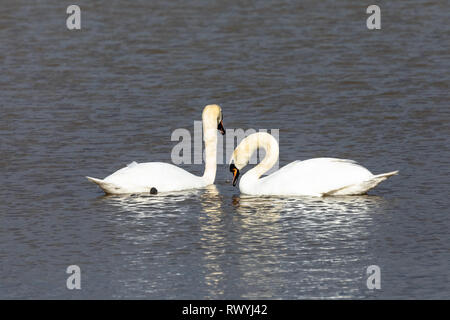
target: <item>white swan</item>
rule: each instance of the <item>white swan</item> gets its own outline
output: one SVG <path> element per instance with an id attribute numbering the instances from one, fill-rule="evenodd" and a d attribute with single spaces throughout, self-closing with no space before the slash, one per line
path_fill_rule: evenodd
<path id="1" fill-rule="evenodd" d="M 283 167 L 269 176 L 259 178 L 277 162 L 279 154 L 278 144 L 274 137 L 267 133 L 261 132 L 252 134 L 242 140 L 233 153 L 230 163 L 230 170 L 233 174 L 233 183 L 235 187 L 241 169 L 247 165 L 252 154 L 257 148 L 264 148 L 266 152 L 265 158 L 255 167 L 243 175 L 239 184 L 240 191 L 245 194 L 256 195 L 274 195 L 317 196 L 340 195 L 357 195 L 364 194 L 389 177 L 398 173 L 397 171 L 377 175 L 373 175 L 370 171 L 350 160 L 331 158 L 318 158 L 301 161 L 295 161 Z"/>
<path id="2" fill-rule="evenodd" d="M 220 130 L 221 134 L 225 134 L 222 119 L 223 118 L 220 106 L 216 105 L 207 105 L 204 109 L 202 115 L 204 140 L 205 144 L 205 168 L 203 176 L 196 176 L 174 165 L 167 163 L 158 162 L 138 163 L 134 162 L 108 176 L 103 180 L 90 177 L 85 177 L 89 180 L 95 183 L 108 194 L 150 193 L 176 191 L 188 189 L 199 188 L 205 187 L 214 183 L 216 172 L 216 163 L 217 135 L 216 130 Z"/>

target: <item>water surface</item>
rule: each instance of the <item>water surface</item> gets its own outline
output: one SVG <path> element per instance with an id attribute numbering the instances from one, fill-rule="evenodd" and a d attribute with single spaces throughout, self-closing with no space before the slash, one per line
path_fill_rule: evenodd
<path id="1" fill-rule="evenodd" d="M 449 170 L 450 122 L 449 101 L 450 34 L 448 5 L 447 1 L 377 2 L 382 11 L 382 30 L 370 31 L 366 28 L 366 7 L 353 1 L 224 1 L 76 1 L 82 11 L 82 31 L 68 31 L 65 25 L 67 4 L 57 1 L 7 1 L 3 1 L 0 16 L 0 169 L 0 299 L 30 298 L 265 299 L 340 298 L 371 299 L 450 298 L 449 275 Z M 176 143 L 169 138 L 175 128 L 193 129 L 193 120 L 200 120 L 202 107 L 211 103 L 221 104 L 226 128 L 280 129 L 280 166 L 295 160 L 324 156 L 354 159 L 375 173 L 399 170 L 401 174 L 383 183 L 364 197 L 311 198 L 247 197 L 231 186 L 227 165 L 219 165 L 215 186 L 204 189 L 157 196 L 106 196 L 83 176 L 104 177 L 132 161 L 171 161 L 170 154 Z M 66 290 L 66 267 L 73 264 L 81 266 L 82 290 Z M 381 269 L 381 290 L 369 290 L 366 285 L 366 267 L 377 264 Z M 203 165 L 182 165 L 192 173 L 202 174 Z"/>

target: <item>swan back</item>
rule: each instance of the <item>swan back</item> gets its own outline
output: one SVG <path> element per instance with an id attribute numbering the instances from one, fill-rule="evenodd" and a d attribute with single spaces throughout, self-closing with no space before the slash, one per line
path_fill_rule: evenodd
<path id="1" fill-rule="evenodd" d="M 315 158 L 302 161 L 295 161 L 285 166 L 276 172 L 266 177 L 259 179 L 257 184 L 253 184 L 253 192 L 264 194 L 304 195 L 321 196 L 324 194 L 332 194 L 341 189 L 360 184 L 361 182 L 370 180 L 373 176 L 371 172 L 354 161 L 345 159 L 329 158 Z"/>

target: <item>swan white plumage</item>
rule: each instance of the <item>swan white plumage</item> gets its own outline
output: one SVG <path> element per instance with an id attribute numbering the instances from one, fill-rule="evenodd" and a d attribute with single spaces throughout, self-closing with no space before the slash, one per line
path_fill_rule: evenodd
<path id="1" fill-rule="evenodd" d="M 98 179 L 90 177 L 85 177 L 89 180 L 97 184 L 106 194 L 150 193 L 153 187 L 158 192 L 162 192 L 177 191 L 205 187 L 214 183 L 216 172 L 216 168 L 217 130 L 224 134 L 222 110 L 219 105 L 207 105 L 204 109 L 202 115 L 204 141 L 205 143 L 205 168 L 203 176 L 196 176 L 174 165 L 167 163 L 157 162 L 139 163 L 133 162 L 103 179 Z"/>
<path id="2" fill-rule="evenodd" d="M 247 165 L 254 151 L 260 148 L 264 148 L 266 152 L 265 158 L 256 166 L 243 175 L 239 184 L 239 188 L 242 193 L 252 195 L 282 195 L 305 196 L 352 195 L 364 194 L 389 177 L 398 173 L 398 171 L 375 175 L 352 160 L 329 158 L 317 158 L 301 161 L 294 161 L 268 176 L 259 178 L 277 162 L 279 154 L 279 147 L 275 138 L 266 132 L 258 132 L 245 137 L 234 151 L 230 163 L 230 170 L 233 174 L 233 185 L 236 185 L 240 170 Z"/>

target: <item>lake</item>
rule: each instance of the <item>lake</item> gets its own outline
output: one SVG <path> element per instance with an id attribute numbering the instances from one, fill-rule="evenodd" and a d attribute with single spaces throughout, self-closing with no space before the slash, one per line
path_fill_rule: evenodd
<path id="1" fill-rule="evenodd" d="M 450 299 L 449 205 L 450 111 L 449 105 L 450 35 L 448 1 L 377 1 L 381 9 L 381 30 L 370 30 L 366 27 L 367 5 L 349 1 L 143 1 L 75 1 L 81 7 L 81 30 L 67 30 L 67 3 L 54 0 L 30 1 L 3 1 L 0 16 L 0 158 L 1 176 L 0 199 L 0 299 Z M 323 157 L 353 159 L 376 174 L 399 169 L 399 173 L 363 196 L 343 197 L 254 197 L 242 195 L 232 184 L 226 158 L 218 167 L 215 185 L 204 189 L 153 195 L 105 196 L 99 188 L 85 179 L 86 175 L 103 178 L 131 162 L 171 161 L 171 151 L 178 142 L 171 140 L 171 133 L 179 127 L 194 131 L 194 121 L 200 121 L 203 107 L 214 102 L 222 107 L 226 129 L 279 129 L 280 167 L 296 160 Z M 68 290 L 66 268 L 76 264 L 81 269 L 81 290 Z M 380 267 L 381 290 L 367 288 L 367 267 L 375 265 Z M 181 164 L 184 169 L 201 176 L 203 164 Z"/>

